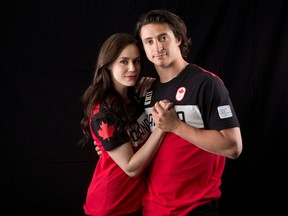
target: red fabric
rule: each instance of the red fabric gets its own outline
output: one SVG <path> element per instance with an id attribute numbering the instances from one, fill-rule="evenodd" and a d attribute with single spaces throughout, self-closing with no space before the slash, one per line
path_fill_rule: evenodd
<path id="1" fill-rule="evenodd" d="M 212 200 L 217 199 L 221 196 L 221 192 L 219 188 L 221 184 L 221 176 L 223 172 L 226 158 L 225 157 L 209 153 L 203 150 L 173 134 L 168 134 L 165 139 L 157 155 L 150 166 L 150 175 L 148 181 L 148 190 L 143 199 L 143 216 L 173 215 L 177 216 L 186 215 L 193 209 L 202 204 L 210 202 Z"/>
<path id="2" fill-rule="evenodd" d="M 86 198 L 86 202 L 83 207 L 84 207 L 85 214 L 93 216 L 114 216 L 121 215 L 130 214 L 139 210 L 142 206 L 141 201 L 144 194 L 146 190 L 146 180 L 143 175 L 136 178 L 129 177 L 112 159 L 109 155 L 104 149 L 99 140 L 97 139 L 92 130 L 91 130 L 93 139 L 97 141 L 97 145 L 99 146 L 102 151 L 102 155 L 99 159 L 96 166 L 93 177 L 88 189 Z M 98 106 L 94 113 L 100 108 Z"/>

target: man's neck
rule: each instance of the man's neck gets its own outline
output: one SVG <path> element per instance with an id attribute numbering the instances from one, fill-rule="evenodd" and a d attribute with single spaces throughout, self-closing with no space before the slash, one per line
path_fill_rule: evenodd
<path id="1" fill-rule="evenodd" d="M 161 83 L 165 83 L 168 82 L 180 74 L 186 67 L 189 63 L 183 59 L 180 61 L 171 63 L 170 65 L 166 66 L 156 66 L 155 64 L 155 68 L 159 76 L 160 80 Z"/>

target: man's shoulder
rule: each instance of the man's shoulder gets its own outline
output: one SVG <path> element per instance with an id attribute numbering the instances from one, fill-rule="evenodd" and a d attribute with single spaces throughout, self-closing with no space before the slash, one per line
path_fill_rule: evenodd
<path id="1" fill-rule="evenodd" d="M 201 67 L 195 64 L 191 64 L 191 70 L 193 70 L 195 74 L 196 74 L 202 77 L 203 78 L 207 79 L 214 80 L 215 77 L 216 79 L 221 81 L 222 82 L 223 82 L 220 77 L 216 74 L 215 73 L 203 68 L 204 67 Z"/>

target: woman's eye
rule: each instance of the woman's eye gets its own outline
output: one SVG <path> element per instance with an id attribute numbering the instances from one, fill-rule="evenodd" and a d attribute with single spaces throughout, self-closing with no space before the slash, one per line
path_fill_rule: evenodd
<path id="1" fill-rule="evenodd" d="M 134 64 L 140 64 L 141 60 L 140 62 L 140 59 L 138 59 L 134 61 Z"/>

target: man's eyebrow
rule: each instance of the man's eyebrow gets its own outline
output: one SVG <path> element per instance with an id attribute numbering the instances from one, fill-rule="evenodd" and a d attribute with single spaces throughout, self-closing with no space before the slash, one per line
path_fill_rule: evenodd
<path id="1" fill-rule="evenodd" d="M 144 38 L 143 41 L 146 41 L 152 39 L 152 37 L 146 37 L 148 38 Z"/>
<path id="2" fill-rule="evenodd" d="M 162 33 L 157 36 L 158 37 L 165 35 L 168 35 L 168 33 L 164 32 L 166 33 Z"/>
<path id="3" fill-rule="evenodd" d="M 162 33 L 156 36 L 158 38 L 162 36 L 166 36 L 169 34 L 165 32 L 163 33 Z M 148 38 L 144 38 L 143 41 L 146 41 L 151 39 L 154 37 L 146 37 Z"/>

